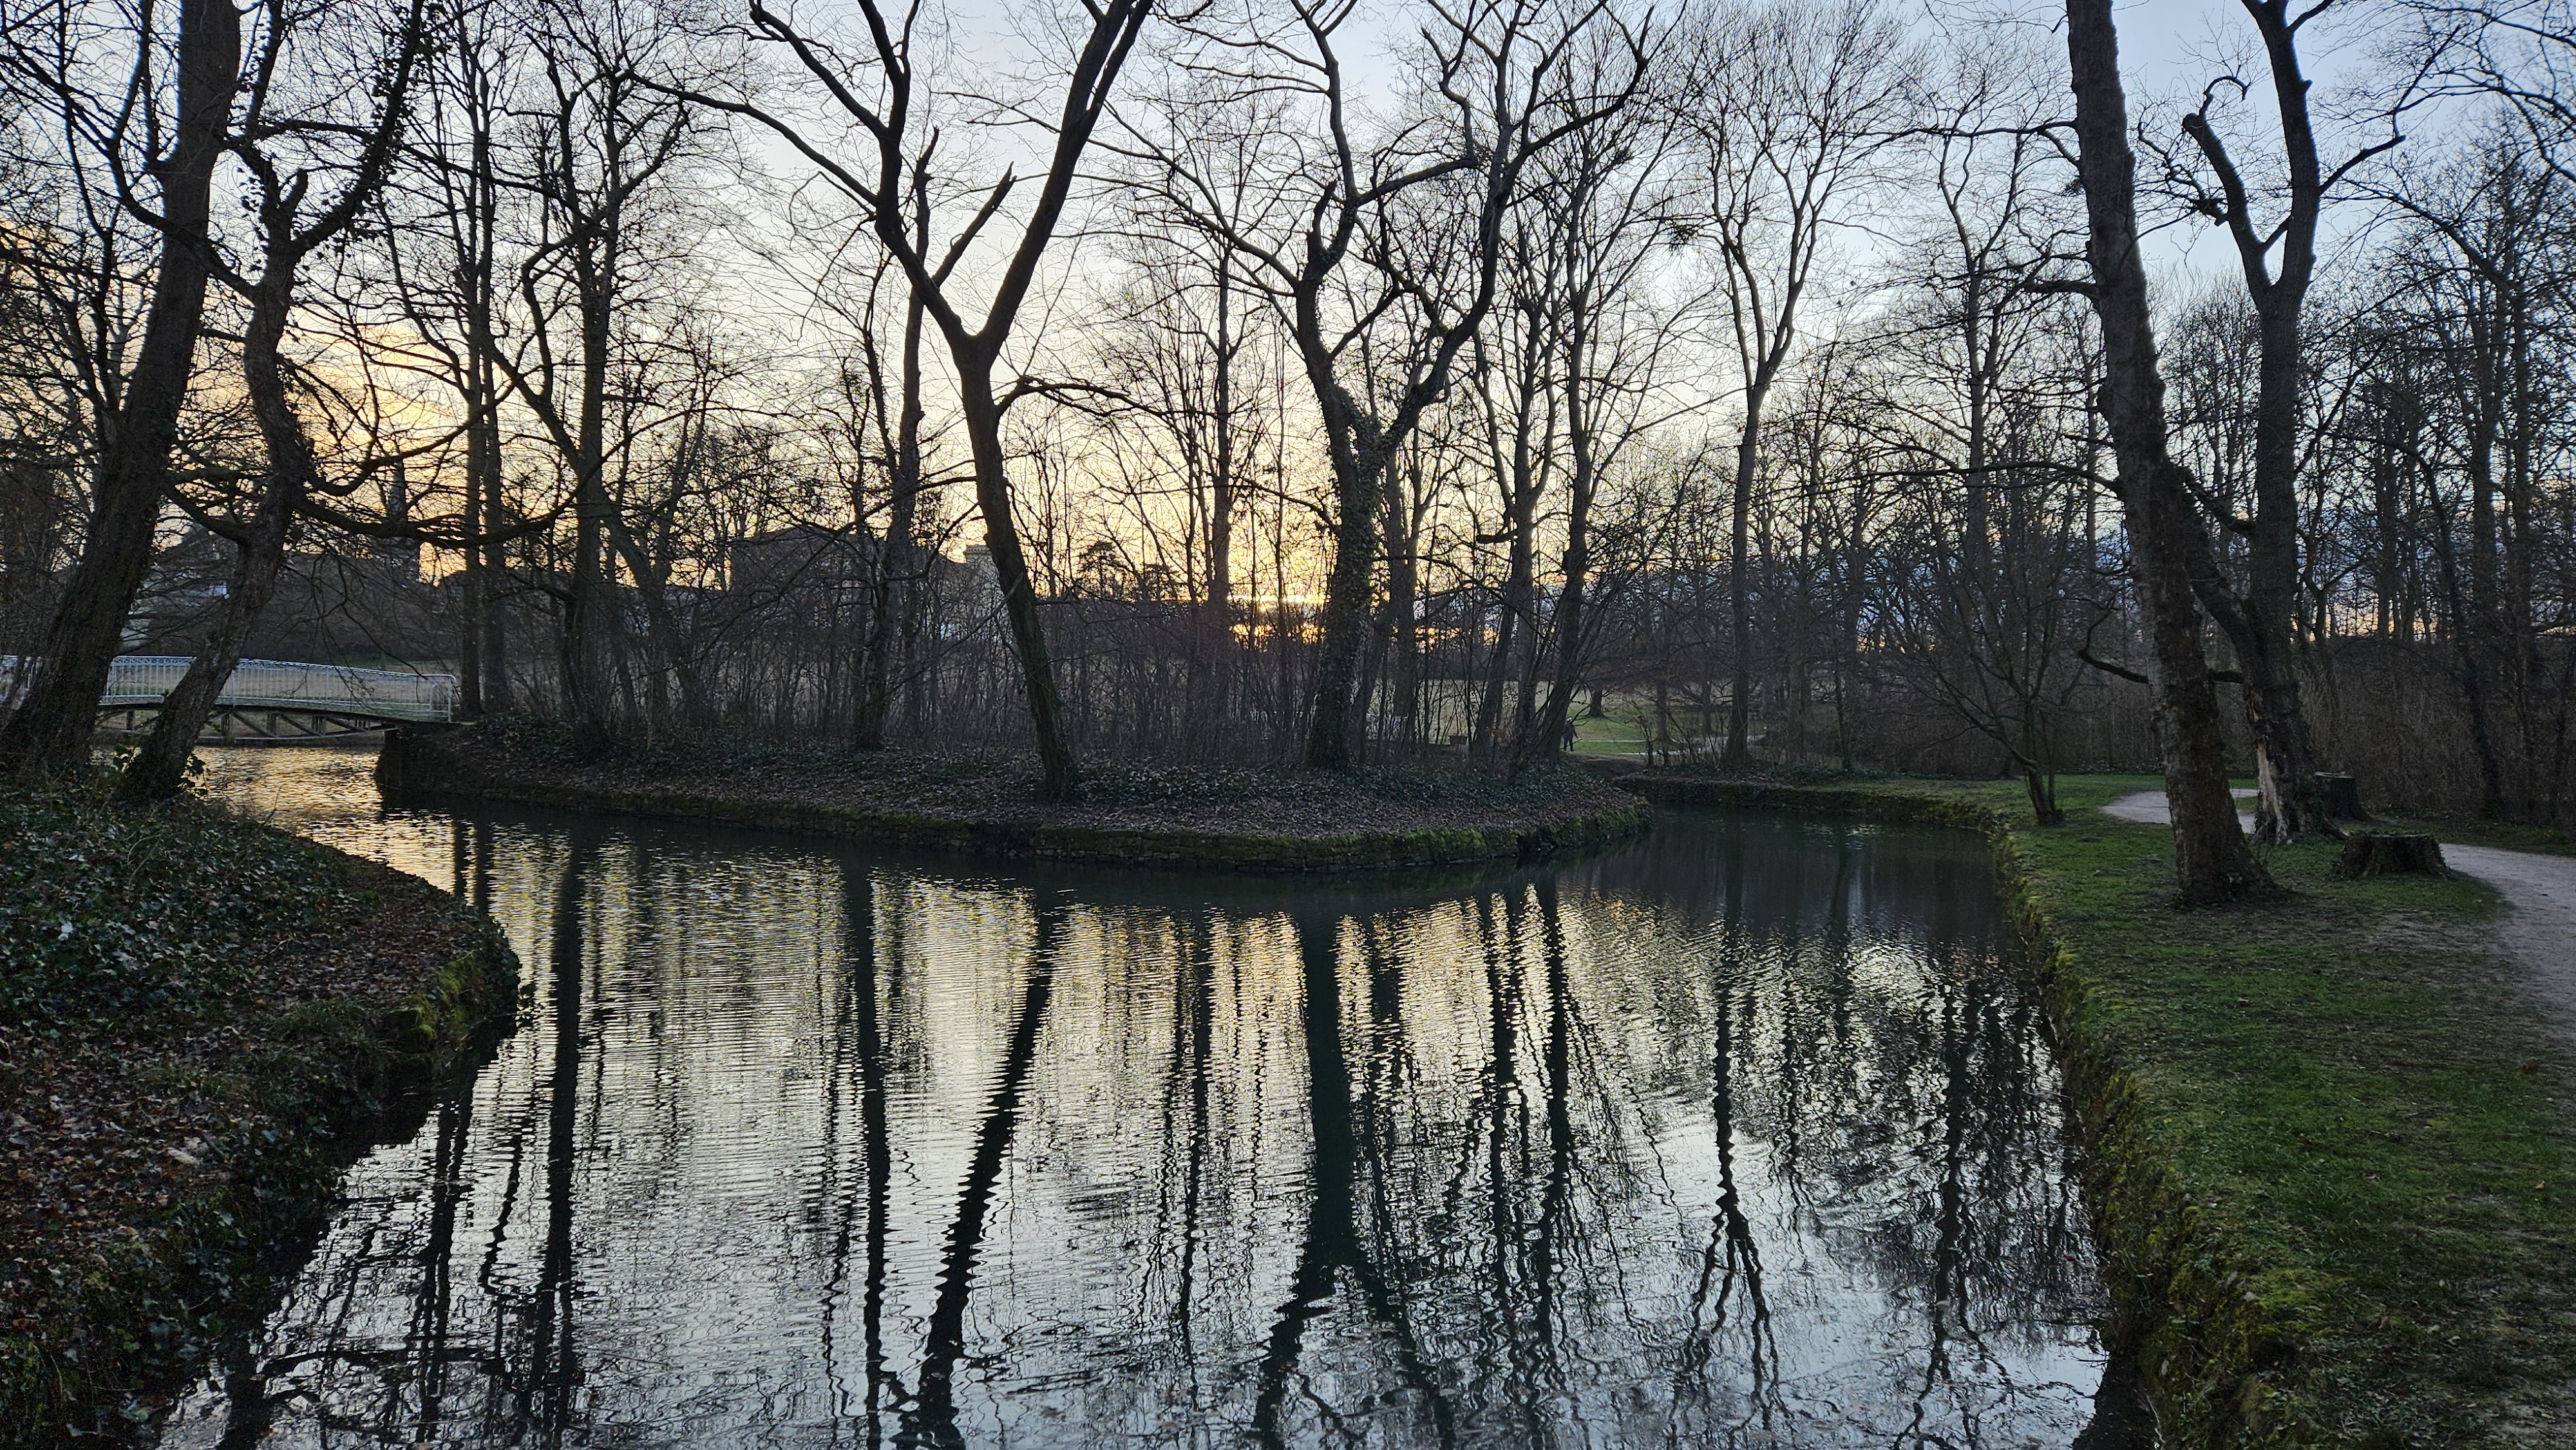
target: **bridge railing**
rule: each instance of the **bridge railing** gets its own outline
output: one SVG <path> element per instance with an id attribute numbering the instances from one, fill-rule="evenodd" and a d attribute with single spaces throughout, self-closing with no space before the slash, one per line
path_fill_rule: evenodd
<path id="1" fill-rule="evenodd" d="M 245 660 L 238 665 L 218 698 L 218 707 L 338 713 L 390 720 L 445 721 L 453 718 L 457 679 L 452 675 L 366 669 L 301 662 Z M 135 708 L 156 705 L 180 682 L 190 662 L 189 656 L 120 656 L 112 663 L 101 705 L 108 708 Z M 14 700 L 33 661 L 15 657 L 0 657 L 0 702 Z"/>

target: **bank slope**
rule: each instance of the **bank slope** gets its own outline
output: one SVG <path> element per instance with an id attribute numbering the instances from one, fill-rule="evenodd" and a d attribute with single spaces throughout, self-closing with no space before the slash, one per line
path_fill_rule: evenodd
<path id="1" fill-rule="evenodd" d="M 491 925 L 418 879 L 198 805 L 122 812 L 79 794 L 0 791 L 0 1363 L 0 1444 L 40 1447 L 148 1421 L 155 1396 L 226 1313 L 254 1306 L 279 1249 L 320 1222 L 336 1175 L 398 1092 L 452 1070 L 516 1005 L 517 965 Z"/>
<path id="2" fill-rule="evenodd" d="M 2330 847 L 2302 846 L 2267 853 L 2285 900 L 2217 910 L 2176 910 L 2166 830 L 2107 821 L 2097 807 L 2152 780 L 2090 776 L 2060 782 L 2072 826 L 2035 830 L 2013 786 L 1912 780 L 1784 784 L 1672 773 L 1630 779 L 1649 799 L 1950 823 L 1986 832 L 2031 959 L 2044 968 L 2101 1240 L 2170 1442 L 2183 1446 L 2561 1446 L 2576 1444 L 2576 1065 L 2539 1020 L 2515 968 L 2490 952 L 2496 898 L 2467 879 L 2342 881 L 2329 874 Z"/>
<path id="3" fill-rule="evenodd" d="M 464 728 L 405 730 L 388 737 L 377 775 L 388 796 L 449 796 L 730 826 L 787 830 L 886 847 L 1094 864 L 1253 872 L 1339 871 L 1537 858 L 1616 843 L 1643 831 L 1649 814 L 1636 800 L 1577 769 L 1552 767 L 1507 782 L 1460 771 L 1317 772 L 1160 764 L 1103 758 L 1088 762 L 1082 799 L 1060 805 L 1037 801 L 1033 768 L 1013 756 L 987 752 L 853 752 L 836 748 L 710 736 L 577 752 L 564 726 L 524 716 Z"/>

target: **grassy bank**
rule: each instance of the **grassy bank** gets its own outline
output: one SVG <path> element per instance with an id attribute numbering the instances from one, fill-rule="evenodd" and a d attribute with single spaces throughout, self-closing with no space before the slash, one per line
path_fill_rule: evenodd
<path id="1" fill-rule="evenodd" d="M 516 965 L 491 927 L 418 879 L 186 802 L 150 813 L 113 810 L 82 794 L 0 792 L 0 1367 L 0 1443 L 34 1446 L 129 1429 L 225 1314 L 255 1304 L 278 1248 L 319 1222 L 336 1172 L 399 1091 L 450 1070 L 514 1005 Z"/>
<path id="2" fill-rule="evenodd" d="M 2073 825 L 2034 830 L 2016 785 L 1892 779 L 1781 784 L 1671 775 L 1632 779 L 1656 798 L 1945 821 L 1988 831 L 2019 923 L 2051 973 L 2052 1006 L 2108 1265 L 2134 1319 L 2142 1365 L 2177 1445 L 2562 1446 L 2576 1443 L 2576 1066 L 2487 947 L 2498 902 L 2467 879 L 2335 879 L 2327 845 L 2270 851 L 2267 864 L 2289 894 L 2279 901 L 2213 910 L 2176 910 L 2165 829 L 2109 822 L 2092 809 L 2152 779 L 2068 778 L 2060 788 Z"/>
<path id="3" fill-rule="evenodd" d="M 2576 837 L 2562 831 L 2522 824 L 2482 820 L 2471 817 L 2428 816 L 2389 813 L 2374 819 L 2368 829 L 2432 834 L 2445 841 L 2537 854 L 2576 855 Z"/>
<path id="4" fill-rule="evenodd" d="M 463 729 L 400 732 L 389 738 L 377 774 L 389 794 L 441 794 L 722 825 L 779 828 L 885 846 L 1073 862 L 1262 872 L 1346 870 L 1522 859 L 1614 843 L 1644 830 L 1647 814 L 1634 798 L 1575 768 L 1547 769 L 1508 782 L 1461 770 L 1320 772 L 1089 759 L 1077 801 L 1042 804 L 1032 762 L 1012 753 L 900 751 L 861 754 L 832 746 L 710 736 L 577 751 L 565 726 L 515 716 Z"/>

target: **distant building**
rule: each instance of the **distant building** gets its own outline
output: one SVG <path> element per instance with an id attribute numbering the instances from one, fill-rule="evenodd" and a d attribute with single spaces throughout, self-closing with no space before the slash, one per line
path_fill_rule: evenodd
<path id="1" fill-rule="evenodd" d="M 726 587 L 733 594 L 778 597 L 814 589 L 835 593 L 860 586 L 869 578 L 873 538 L 864 528 L 845 530 L 810 524 L 798 524 L 745 537 L 731 544 L 726 556 Z"/>

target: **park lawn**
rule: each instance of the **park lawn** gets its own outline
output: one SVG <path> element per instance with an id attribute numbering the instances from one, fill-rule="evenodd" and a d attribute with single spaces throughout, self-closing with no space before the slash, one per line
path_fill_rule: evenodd
<path id="1" fill-rule="evenodd" d="M 2368 828 L 2381 830 L 2429 833 L 2448 841 L 2506 850 L 2555 855 L 2576 855 L 2576 836 L 2535 826 L 2462 817 L 2447 817 L 2389 814 L 2377 818 Z"/>
<path id="2" fill-rule="evenodd" d="M 1574 755 L 1643 758 L 1652 740 L 1650 711 L 1634 702 L 1613 697 L 1603 716 L 1593 717 L 1577 711 L 1575 718 L 1579 733 L 1573 751 Z M 1686 740 L 1695 737 L 1703 739 L 1695 713 L 1677 712 L 1674 718 L 1674 751 L 1686 755 Z M 1721 736 L 1725 726 L 1721 720 L 1712 727 Z"/>
<path id="3" fill-rule="evenodd" d="M 1577 755 L 1634 756 L 1644 750 L 1647 736 L 1640 719 L 1613 712 L 1600 717 L 1576 716 L 1578 735 L 1574 750 Z"/>
<path id="4" fill-rule="evenodd" d="M 2017 785 L 1918 783 L 1916 788 L 1973 793 L 2004 815 L 2034 898 L 2081 977 L 2083 1028 L 2136 1077 L 2142 1139 L 2266 1275 L 2256 1290 L 2305 1331 L 2292 1380 L 2329 1443 L 2432 1446 L 2576 1443 L 2576 1086 L 2576 1055 L 2518 986 L 2518 969 L 2488 954 L 2497 897 L 2468 878 L 2338 880 L 2329 843 L 2266 850 L 2282 899 L 2222 908 L 2177 909 L 2165 828 L 2111 822 L 2095 809 L 2120 794 L 2159 785 L 2155 778 L 2096 776 L 2060 780 L 2069 827 L 2032 829 Z"/>

